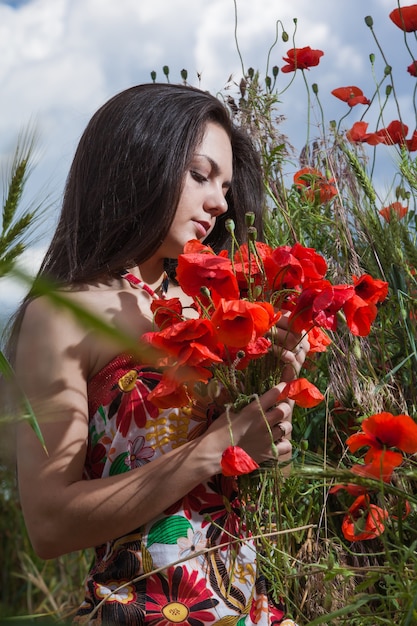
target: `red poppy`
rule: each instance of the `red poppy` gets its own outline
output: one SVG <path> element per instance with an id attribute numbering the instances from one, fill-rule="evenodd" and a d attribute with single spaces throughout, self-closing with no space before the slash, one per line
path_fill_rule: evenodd
<path id="1" fill-rule="evenodd" d="M 315 50 L 308 46 L 303 48 L 293 48 L 287 51 L 287 57 L 283 57 L 283 59 L 287 64 L 280 69 L 284 73 L 288 73 L 299 69 L 304 70 L 319 64 L 321 56 L 323 56 L 324 52 L 320 50 Z"/>
<path id="2" fill-rule="evenodd" d="M 219 347 L 214 332 L 213 326 L 209 319 L 199 319 L 181 321 L 166 328 L 158 332 L 151 332 L 145 333 L 142 337 L 143 341 L 162 351 L 164 355 L 168 355 L 174 357 L 175 361 L 181 363 L 186 363 L 190 365 L 202 364 L 206 362 L 220 362 L 219 351 Z"/>
<path id="3" fill-rule="evenodd" d="M 359 121 L 354 123 L 351 129 L 346 132 L 346 136 L 348 140 L 352 143 L 358 142 L 367 143 L 371 145 L 377 145 L 378 143 L 382 143 L 382 138 L 378 137 L 375 133 L 367 133 L 368 123 L 363 121 Z"/>
<path id="4" fill-rule="evenodd" d="M 308 355 L 315 353 L 324 352 L 328 349 L 326 348 L 333 342 L 330 338 L 321 328 L 317 326 L 313 326 L 308 332 L 308 341 L 310 346 Z"/>
<path id="5" fill-rule="evenodd" d="M 238 446 L 229 446 L 222 454 L 221 462 L 222 474 L 225 476 L 237 476 L 249 473 L 260 467 L 243 449 Z"/>
<path id="6" fill-rule="evenodd" d="M 384 219 L 389 223 L 393 215 L 400 221 L 406 215 L 408 211 L 408 207 L 401 204 L 400 202 L 396 201 L 386 206 L 379 210 L 379 212 Z"/>
<path id="7" fill-rule="evenodd" d="M 263 284 L 265 279 L 264 262 L 272 253 L 273 249 L 268 245 L 262 242 L 255 242 L 256 250 L 256 255 L 253 251 L 250 255 L 248 249 L 248 244 L 242 244 L 236 252 L 234 258 L 234 269 L 238 282 L 242 294 L 248 291 L 249 280 L 252 288 L 257 285 Z"/>
<path id="8" fill-rule="evenodd" d="M 381 535 L 385 529 L 385 522 L 388 517 L 388 512 L 380 507 L 370 503 L 368 494 L 362 494 L 356 499 L 349 509 L 342 523 L 342 531 L 345 538 L 349 541 L 360 541 L 373 539 Z"/>
<path id="9" fill-rule="evenodd" d="M 409 152 L 412 152 L 417 150 L 417 131 L 415 130 L 412 135 L 410 139 L 406 139 L 405 143 L 407 148 Z"/>
<path id="10" fill-rule="evenodd" d="M 182 407 L 187 406 L 190 402 L 190 395 L 192 387 L 174 379 L 173 375 L 164 375 L 158 384 L 150 393 L 148 397 L 149 401 L 153 403 L 156 408 L 163 409 L 168 409 L 176 407 Z"/>
<path id="11" fill-rule="evenodd" d="M 394 469 L 402 464 L 403 460 L 403 457 L 401 453 L 390 450 L 377 450 L 370 448 L 365 456 L 365 464 L 356 464 L 352 466 L 351 471 L 355 474 L 360 476 L 373 478 L 388 483 L 390 482 Z"/>
<path id="12" fill-rule="evenodd" d="M 306 198 L 311 202 L 319 202 L 323 204 L 329 202 L 333 197 L 337 195 L 337 189 L 334 183 L 334 179 L 328 180 L 321 172 L 314 168 L 310 167 L 305 167 L 294 174 L 294 184 L 301 190 L 302 190 Z"/>
<path id="13" fill-rule="evenodd" d="M 407 68 L 407 70 L 410 74 L 411 76 L 416 77 L 417 77 L 417 60 L 414 60 Z"/>
<path id="14" fill-rule="evenodd" d="M 218 340 L 228 346 L 239 348 L 243 348 L 250 342 L 263 335 L 278 321 L 281 316 L 280 312 L 276 313 L 272 305 L 267 302 L 262 302 L 256 303 L 244 300 L 229 300 L 221 299 L 212 316 L 211 321 L 216 333 Z"/>
<path id="15" fill-rule="evenodd" d="M 333 286 L 328 280 L 319 280 L 312 283 L 303 290 L 298 298 L 290 317 L 291 327 L 294 332 L 300 332 L 313 326 L 317 325 L 330 330 L 336 330 L 337 326 L 337 319 L 336 315 L 341 309 L 345 302 L 351 298 L 354 294 L 354 287 L 350 285 L 339 285 Z"/>
<path id="16" fill-rule="evenodd" d="M 389 15 L 390 18 L 397 27 L 406 32 L 412 32 L 417 31 L 417 5 L 416 4 L 408 6 L 397 8 L 392 11 Z"/>
<path id="17" fill-rule="evenodd" d="M 376 131 L 375 135 L 381 138 L 381 142 L 388 145 L 395 145 L 393 144 L 404 145 L 408 131 L 408 127 L 404 124 L 398 120 L 393 120 L 387 127 Z"/>
<path id="18" fill-rule="evenodd" d="M 330 488 L 329 493 L 332 494 L 337 494 L 340 490 L 346 491 L 350 495 L 356 497 L 363 494 L 367 493 L 367 489 L 361 485 L 351 483 L 346 484 L 337 484 Z"/>
<path id="19" fill-rule="evenodd" d="M 177 274 L 177 279 L 183 290 L 186 294 L 192 297 L 202 298 L 201 288 L 206 287 L 210 291 L 213 298 L 220 297 L 235 299 L 239 298 L 239 292 L 238 283 L 230 260 L 222 256 L 197 252 L 193 253 L 181 254 L 178 259 Z"/>
<path id="20" fill-rule="evenodd" d="M 304 378 L 299 378 L 288 382 L 279 395 L 276 402 L 278 403 L 284 400 L 289 399 L 294 400 L 297 405 L 303 408 L 311 408 L 316 406 L 323 401 L 324 397 L 323 395 L 311 382 Z"/>
<path id="21" fill-rule="evenodd" d="M 358 432 L 349 437 L 346 442 L 352 452 L 356 452 L 360 447 L 369 446 L 374 450 L 381 450 L 385 448 L 396 448 L 406 453 L 413 453 L 417 452 L 417 424 L 409 415 L 403 414 L 396 416 L 388 412 L 381 412 L 364 419 L 361 425 L 363 432 Z"/>
<path id="22" fill-rule="evenodd" d="M 299 260 L 293 255 L 289 246 L 279 246 L 273 250 L 272 254 L 264 260 L 264 266 L 270 290 L 291 289 L 297 288 L 301 284 L 303 277 L 303 269 Z"/>
<path id="23" fill-rule="evenodd" d="M 375 304 L 383 302 L 386 298 L 388 294 L 388 283 L 379 279 L 375 279 L 371 276 L 367 274 L 364 274 L 358 278 L 353 275 L 353 280 L 355 293 L 368 303 L 373 303 Z"/>
<path id="24" fill-rule="evenodd" d="M 171 299 L 161 299 L 153 300 L 151 304 L 151 310 L 154 315 L 154 322 L 161 330 L 166 326 L 170 325 L 179 321 L 182 319 L 182 305 L 179 298 L 173 298 Z"/>
<path id="25" fill-rule="evenodd" d="M 331 91 L 332 95 L 347 103 L 351 107 L 355 106 L 358 104 L 370 105 L 370 100 L 365 97 L 361 89 L 355 86 L 349 86 L 347 87 L 340 87 L 335 89 Z"/>
<path id="26" fill-rule="evenodd" d="M 252 360 L 261 358 L 263 356 L 268 353 L 271 347 L 271 341 L 264 337 L 258 337 L 258 338 L 250 342 L 244 347 L 244 351 L 237 348 L 228 348 L 229 358 L 229 362 L 233 363 L 237 370 L 244 370 Z"/>
<path id="27" fill-rule="evenodd" d="M 366 301 L 356 294 L 355 294 L 343 304 L 343 310 L 345 314 L 347 326 L 354 336 L 367 336 L 370 332 L 371 326 L 376 317 L 378 309 L 375 304 Z"/>
<path id="28" fill-rule="evenodd" d="M 319 254 L 312 248 L 305 247 L 298 243 L 295 243 L 291 249 L 291 253 L 301 264 L 303 271 L 303 282 L 307 280 L 318 280 L 323 278 L 327 271 L 327 264 L 323 256 Z"/>

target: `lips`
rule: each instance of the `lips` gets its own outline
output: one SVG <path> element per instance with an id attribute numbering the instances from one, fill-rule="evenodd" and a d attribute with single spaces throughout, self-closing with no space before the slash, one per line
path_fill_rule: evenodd
<path id="1" fill-rule="evenodd" d="M 211 227 L 211 223 L 206 221 L 195 221 L 195 222 L 197 229 L 197 235 L 198 239 L 206 237 L 207 234 Z"/>

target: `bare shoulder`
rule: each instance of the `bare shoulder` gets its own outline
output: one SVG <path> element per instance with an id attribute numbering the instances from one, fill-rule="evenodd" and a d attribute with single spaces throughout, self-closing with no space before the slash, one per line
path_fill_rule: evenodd
<path id="1" fill-rule="evenodd" d="M 38 368 L 43 366 L 56 373 L 63 369 L 72 376 L 81 375 L 86 381 L 124 349 L 120 336 L 135 342 L 145 332 L 151 329 L 152 319 L 147 295 L 124 287 L 123 283 L 116 281 L 110 284 L 82 285 L 75 289 L 59 292 L 60 305 L 47 296 L 37 298 L 29 303 L 25 312 L 19 336 L 17 358 L 18 365 L 23 363 L 26 368 L 29 363 L 36 363 Z M 88 316 L 79 315 L 84 311 Z M 112 336 L 112 329 L 116 331 Z"/>

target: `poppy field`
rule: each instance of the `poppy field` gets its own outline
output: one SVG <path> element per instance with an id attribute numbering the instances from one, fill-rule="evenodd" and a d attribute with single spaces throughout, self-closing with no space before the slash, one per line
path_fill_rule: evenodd
<path id="1" fill-rule="evenodd" d="M 264 473 L 263 500 L 255 501 L 248 475 L 261 469 L 232 445 L 223 454 L 224 475 L 240 475 L 242 492 L 256 505 L 247 509 L 245 522 L 261 535 L 262 565 L 272 591 L 284 597 L 290 616 L 301 626 L 325 624 L 363 626 L 417 624 L 417 109 L 416 105 L 417 53 L 417 6 L 393 2 L 392 10 L 379 18 L 391 21 L 393 32 L 401 32 L 403 44 L 398 50 L 409 78 L 414 119 L 403 119 L 391 71 L 370 15 L 364 20 L 385 64 L 381 75 L 369 79 L 369 87 L 335 83 L 331 95 L 341 102 L 340 120 L 327 120 L 313 75 L 327 51 L 297 46 L 296 35 L 281 29 L 278 62 L 264 75 L 249 66 L 240 78 L 233 77 L 220 94 L 236 124 L 246 130 L 259 150 L 265 185 L 264 230 L 262 243 L 251 233 L 256 263 L 252 264 L 248 246 L 239 248 L 237 256 L 214 255 L 202 245 L 191 242 L 178 264 L 178 279 L 191 297 L 200 293 L 199 277 L 216 274 L 210 302 L 198 301 L 207 318 L 174 324 L 182 316 L 177 302 L 165 301 L 164 308 L 153 310 L 160 330 L 144 338 L 152 345 L 177 357 L 192 335 L 198 348 L 182 363 L 208 384 L 213 375 L 229 392 L 233 402 L 243 400 L 230 383 L 229 368 L 218 346 L 232 340 L 233 384 L 238 378 L 250 396 L 261 379 L 274 385 L 281 372 L 261 369 L 271 346 L 263 339 L 277 321 L 277 310 L 287 309 L 297 331 L 308 332 L 310 351 L 297 380 L 288 385 L 283 396 L 294 400 L 292 467 L 275 475 Z M 0 529 L 4 540 L 0 552 L 5 572 L 0 590 L 0 616 L 66 623 L 81 600 L 83 579 L 91 557 L 89 550 L 44 563 L 34 555 L 26 534 L 18 502 L 13 464 L 0 465 Z M 321 127 L 309 127 L 303 147 L 297 152 L 282 131 L 282 116 L 286 118 L 285 93 L 298 78 L 306 87 L 306 120 L 309 106 L 321 111 Z M 193 379 L 174 387 L 168 379 L 154 391 L 153 401 L 160 406 L 180 406 L 195 392 Z M 381 186 L 380 154 L 390 154 L 389 179 Z M 254 293 L 241 291 L 249 272 Z M 388 102 L 397 113 L 394 119 L 386 115 Z M 0 269 L 11 267 L 5 254 Z M 257 511 L 274 510 L 271 519 Z M 24 236 L 32 218 L 20 228 Z M 19 173 L 13 172 L 15 184 L 19 184 Z M 239 356 L 244 345 L 248 359 Z M 257 286 L 267 286 L 267 297 Z M 172 81 L 167 65 L 163 73 Z M 212 319 L 219 335 L 213 335 Z M 180 78 L 187 83 L 185 69 Z"/>

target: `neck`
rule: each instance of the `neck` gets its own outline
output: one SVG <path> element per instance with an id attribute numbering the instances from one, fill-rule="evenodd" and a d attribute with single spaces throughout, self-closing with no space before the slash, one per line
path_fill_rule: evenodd
<path id="1" fill-rule="evenodd" d="M 166 274 L 164 270 L 164 265 L 163 260 L 159 263 L 151 262 L 149 261 L 137 266 L 128 269 L 128 271 L 148 285 L 153 291 L 157 292 L 162 286 L 162 284 L 166 278 Z"/>

